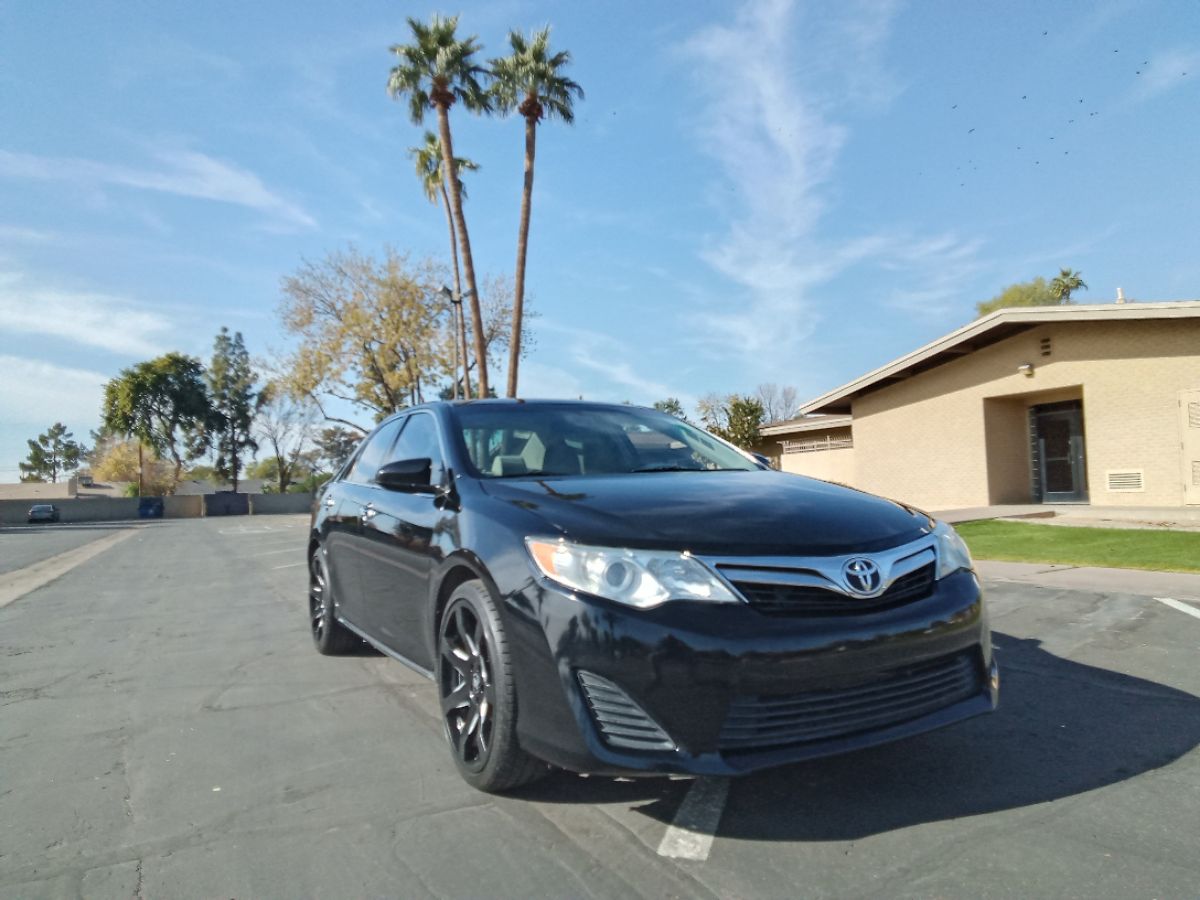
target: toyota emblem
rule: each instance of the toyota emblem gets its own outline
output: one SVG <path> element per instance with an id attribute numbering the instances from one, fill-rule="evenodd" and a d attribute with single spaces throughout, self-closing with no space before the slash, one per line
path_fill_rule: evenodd
<path id="1" fill-rule="evenodd" d="M 850 558 L 844 565 L 842 572 L 844 583 L 851 593 L 862 596 L 869 596 L 878 592 L 882 583 L 882 574 L 878 565 L 873 560 L 863 557 Z"/>

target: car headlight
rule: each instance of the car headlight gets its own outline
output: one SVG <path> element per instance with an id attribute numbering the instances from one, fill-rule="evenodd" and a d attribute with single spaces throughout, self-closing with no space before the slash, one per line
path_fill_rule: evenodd
<path id="1" fill-rule="evenodd" d="M 933 534 L 937 540 L 937 551 L 938 567 L 937 578 L 940 579 L 963 569 L 973 570 L 973 562 L 968 547 L 952 526 L 944 522 L 937 521 Z"/>
<path id="2" fill-rule="evenodd" d="M 573 589 L 639 608 L 655 607 L 669 600 L 686 600 L 716 602 L 741 602 L 714 574 L 688 554 L 676 552 L 648 551 L 585 546 L 556 541 L 526 538 L 526 544 L 536 567 L 545 577 Z"/>

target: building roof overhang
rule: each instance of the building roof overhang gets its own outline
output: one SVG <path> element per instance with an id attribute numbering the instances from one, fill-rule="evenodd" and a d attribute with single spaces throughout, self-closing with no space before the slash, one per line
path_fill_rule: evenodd
<path id="1" fill-rule="evenodd" d="M 1200 301 L 1182 301 L 1110 303 L 1101 305 L 1071 305 L 1040 307 L 1018 307 L 1002 309 L 974 321 L 916 350 L 812 400 L 801 408 L 802 418 L 773 427 L 780 430 L 762 433 L 782 433 L 799 430 L 795 425 L 807 421 L 805 417 L 816 414 L 849 416 L 854 398 L 906 379 L 1027 330 L 1050 323 L 1133 321 L 1164 319 L 1200 318 Z"/>
<path id="2" fill-rule="evenodd" d="M 852 422 L 852 417 L 848 415 L 814 415 L 770 424 L 760 428 L 760 434 L 765 437 L 851 426 Z"/>

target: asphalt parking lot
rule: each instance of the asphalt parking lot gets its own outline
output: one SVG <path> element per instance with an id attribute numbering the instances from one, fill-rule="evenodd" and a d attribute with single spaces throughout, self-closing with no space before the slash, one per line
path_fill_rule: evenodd
<path id="1" fill-rule="evenodd" d="M 1036 897 L 1195 897 L 1200 891 L 1200 618 L 1138 593 L 988 583 L 991 615 L 1003 678 L 1000 712 L 895 745 L 724 782 L 657 779 L 626 781 L 558 774 L 519 794 L 498 798 L 478 793 L 460 781 L 443 743 L 432 685 L 393 661 L 372 654 L 326 659 L 313 652 L 307 630 L 303 555 L 306 520 L 298 516 L 166 521 L 142 528 L 0 609 L 0 897 Z M 0 529 L 0 582 L 86 543 L 77 530 Z"/>

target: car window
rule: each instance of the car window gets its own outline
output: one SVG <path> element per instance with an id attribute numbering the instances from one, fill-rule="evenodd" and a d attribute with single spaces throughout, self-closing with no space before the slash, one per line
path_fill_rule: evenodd
<path id="1" fill-rule="evenodd" d="M 467 407 L 454 411 L 469 460 L 482 477 L 567 476 L 686 470 L 751 470 L 758 467 L 746 457 L 706 433 L 671 416 L 633 407 L 618 409 L 606 407 L 533 405 L 519 408 Z"/>
<path id="2" fill-rule="evenodd" d="M 392 447 L 405 420 L 401 418 L 387 422 L 367 439 L 345 480 L 362 484 L 372 484 L 379 468 L 394 457 L 390 455 Z"/>
<path id="3" fill-rule="evenodd" d="M 440 485 L 443 481 L 444 469 L 443 456 L 438 435 L 437 423 L 432 415 L 425 413 L 416 413 L 408 417 L 407 423 L 395 445 L 388 454 L 388 462 L 401 460 L 427 458 L 431 459 L 431 483 Z"/>

